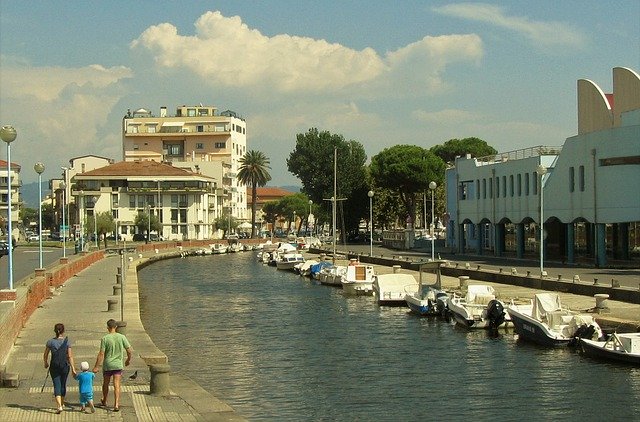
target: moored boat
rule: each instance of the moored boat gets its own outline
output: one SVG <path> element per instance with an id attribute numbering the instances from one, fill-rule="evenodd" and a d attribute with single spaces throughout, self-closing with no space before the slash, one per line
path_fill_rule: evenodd
<path id="1" fill-rule="evenodd" d="M 210 246 L 212 254 L 222 254 L 227 253 L 228 247 L 229 246 L 220 243 L 210 244 Z"/>
<path id="2" fill-rule="evenodd" d="M 342 287 L 342 275 L 346 272 L 347 266 L 336 266 L 332 265 L 330 266 L 324 267 L 320 270 L 318 278 L 321 284 L 333 286 L 338 287 Z"/>
<path id="3" fill-rule="evenodd" d="M 640 366 L 640 332 L 634 333 L 613 333 L 604 341 L 593 340 L 582 338 L 580 340 L 580 349 L 584 355 L 595 358 L 610 360 L 631 364 L 636 366 Z"/>
<path id="4" fill-rule="evenodd" d="M 507 309 L 519 338 L 525 340 L 548 346 L 561 346 L 573 343 L 577 337 L 596 339 L 602 337 L 602 331 L 592 315 L 569 310 L 562 306 L 559 295 L 553 292 L 542 292 L 534 295 L 532 306 L 528 309 L 509 306 Z"/>
<path id="5" fill-rule="evenodd" d="M 352 261 L 348 267 L 347 265 L 346 273 L 342 276 L 341 283 L 345 294 L 352 295 L 373 295 L 373 283 L 376 277 L 373 265 L 361 264 L 356 261 Z"/>
<path id="6" fill-rule="evenodd" d="M 495 292 L 492 286 L 486 285 L 469 285 L 465 296 L 454 295 L 449 297 L 447 301 L 448 310 L 450 314 L 455 320 L 457 324 L 469 329 L 496 329 L 505 322 L 504 304 L 496 299 Z"/>
<path id="7" fill-rule="evenodd" d="M 286 270 L 293 271 L 295 266 L 300 263 L 304 263 L 304 257 L 302 254 L 295 252 L 287 252 L 279 255 L 276 261 L 276 265 L 277 269 L 282 270 Z"/>
<path id="8" fill-rule="evenodd" d="M 391 274 L 379 274 L 374 281 L 373 286 L 374 295 L 379 305 L 394 306 L 406 306 L 406 302 L 405 298 L 407 294 L 413 294 L 417 292 L 418 288 L 418 282 L 413 275 L 401 273 L 393 273 Z"/>
<path id="9" fill-rule="evenodd" d="M 441 272 L 440 268 L 446 261 L 439 261 L 432 261 L 422 264 L 420 268 L 419 285 L 417 291 L 405 294 L 405 300 L 410 310 L 415 313 L 422 316 L 427 316 L 442 315 L 449 294 L 441 290 Z M 434 270 L 436 279 L 434 285 L 423 285 L 423 279 L 424 270 Z"/>

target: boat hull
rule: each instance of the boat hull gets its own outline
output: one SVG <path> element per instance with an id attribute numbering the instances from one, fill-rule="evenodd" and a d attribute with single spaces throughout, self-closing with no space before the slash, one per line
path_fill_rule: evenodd
<path id="1" fill-rule="evenodd" d="M 440 315 L 441 312 L 438 308 L 436 302 L 428 299 L 424 299 L 422 300 L 412 295 L 406 295 L 405 300 L 407 305 L 412 312 L 422 316 L 435 316 Z"/>
<path id="2" fill-rule="evenodd" d="M 515 332 L 517 333 L 520 339 L 536 343 L 541 345 L 550 347 L 565 346 L 569 344 L 572 338 L 560 337 L 557 336 L 550 331 L 540 322 L 532 318 L 511 309 L 507 309 L 514 327 Z"/>
<path id="3" fill-rule="evenodd" d="M 342 286 L 344 293 L 348 295 L 365 296 L 369 296 L 373 295 L 373 291 L 372 282 L 346 282 L 342 281 Z"/>
<path id="4" fill-rule="evenodd" d="M 640 353 L 628 353 L 624 351 L 607 348 L 603 346 L 607 343 L 603 341 L 596 341 L 585 339 L 580 339 L 580 349 L 584 355 L 592 358 L 613 361 L 632 365 L 636 366 L 640 366 Z"/>

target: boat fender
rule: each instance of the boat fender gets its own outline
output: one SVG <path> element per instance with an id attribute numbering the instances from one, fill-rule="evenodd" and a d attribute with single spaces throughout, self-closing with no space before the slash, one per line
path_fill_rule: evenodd
<path id="1" fill-rule="evenodd" d="M 487 316 L 490 322 L 490 328 L 496 329 L 505 322 L 505 316 L 504 307 L 500 301 L 494 299 L 489 302 L 487 309 Z"/>

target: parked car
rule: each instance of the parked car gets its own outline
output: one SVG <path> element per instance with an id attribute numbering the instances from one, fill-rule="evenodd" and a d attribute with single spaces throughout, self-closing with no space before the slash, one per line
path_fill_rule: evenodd
<path id="1" fill-rule="evenodd" d="M 0 257 L 4 256 L 9 254 L 9 248 L 7 243 L 3 241 L 0 241 Z"/>
<path id="2" fill-rule="evenodd" d="M 30 242 L 35 241 L 39 241 L 40 238 L 38 234 L 31 234 L 27 237 L 27 241 Z"/>
<path id="3" fill-rule="evenodd" d="M 146 234 L 144 233 L 137 233 L 133 235 L 133 241 L 145 241 L 146 237 Z"/>

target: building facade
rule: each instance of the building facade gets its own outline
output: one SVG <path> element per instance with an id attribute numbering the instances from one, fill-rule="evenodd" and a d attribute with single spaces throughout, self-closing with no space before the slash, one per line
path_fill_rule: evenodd
<path id="1" fill-rule="evenodd" d="M 78 221 L 81 226 L 92 216 L 108 211 L 117 223 L 117 231 L 122 239 L 131 241 L 136 233 L 141 233 L 135 225 L 137 214 L 155 215 L 162 226 L 157 236 L 167 240 L 200 240 L 213 238 L 215 231 L 214 224 L 218 192 L 214 178 L 173 166 L 170 164 L 147 160 L 145 161 L 121 162 L 75 175 L 72 179 L 72 195 L 78 205 Z M 91 234 L 90 227 L 83 231 Z"/>
<path id="2" fill-rule="evenodd" d="M 12 161 L 10 169 L 6 160 L 0 160 L 0 215 L 3 219 L 3 228 L 2 233 L 3 237 L 7 237 L 6 229 L 7 225 L 8 207 L 10 203 L 12 215 L 11 214 L 13 237 L 18 239 L 19 229 L 18 225 L 19 219 L 19 210 L 21 205 L 21 201 L 19 191 L 22 184 L 20 177 L 21 166 Z"/>
<path id="3" fill-rule="evenodd" d="M 122 127 L 123 149 L 123 160 L 128 162 L 150 160 L 161 162 L 170 162 L 176 167 L 184 167 L 216 179 L 220 188 L 224 190 L 225 196 L 218 196 L 222 202 L 221 206 L 216 208 L 220 215 L 231 213 L 234 218 L 247 221 L 247 200 L 245 188 L 236 179 L 239 167 L 239 160 L 246 152 L 246 122 L 234 112 L 229 110 L 219 113 L 216 107 L 208 106 L 184 106 L 177 107 L 176 114 L 172 116 L 168 114 L 166 107 L 161 107 L 158 117 L 146 109 L 139 109 L 133 112 L 129 111 L 124 117 Z"/>
<path id="4" fill-rule="evenodd" d="M 484 158 L 459 157 L 446 173 L 448 222 L 447 227 L 447 244 L 459 252 L 471 250 L 479 254 L 487 253 L 499 256 L 512 254 L 520 258 L 529 253 L 538 255 L 542 246 L 543 256 L 572 263 L 578 260 L 590 260 L 597 266 L 605 266 L 610 259 L 628 260 L 634 252 L 640 252 L 640 187 L 640 78 L 637 73 L 627 68 L 613 68 L 613 92 L 607 95 L 591 80 L 579 80 L 577 84 L 578 108 L 578 134 L 566 140 L 562 148 L 540 146 Z M 541 220 L 545 229 L 540 237 Z"/>

